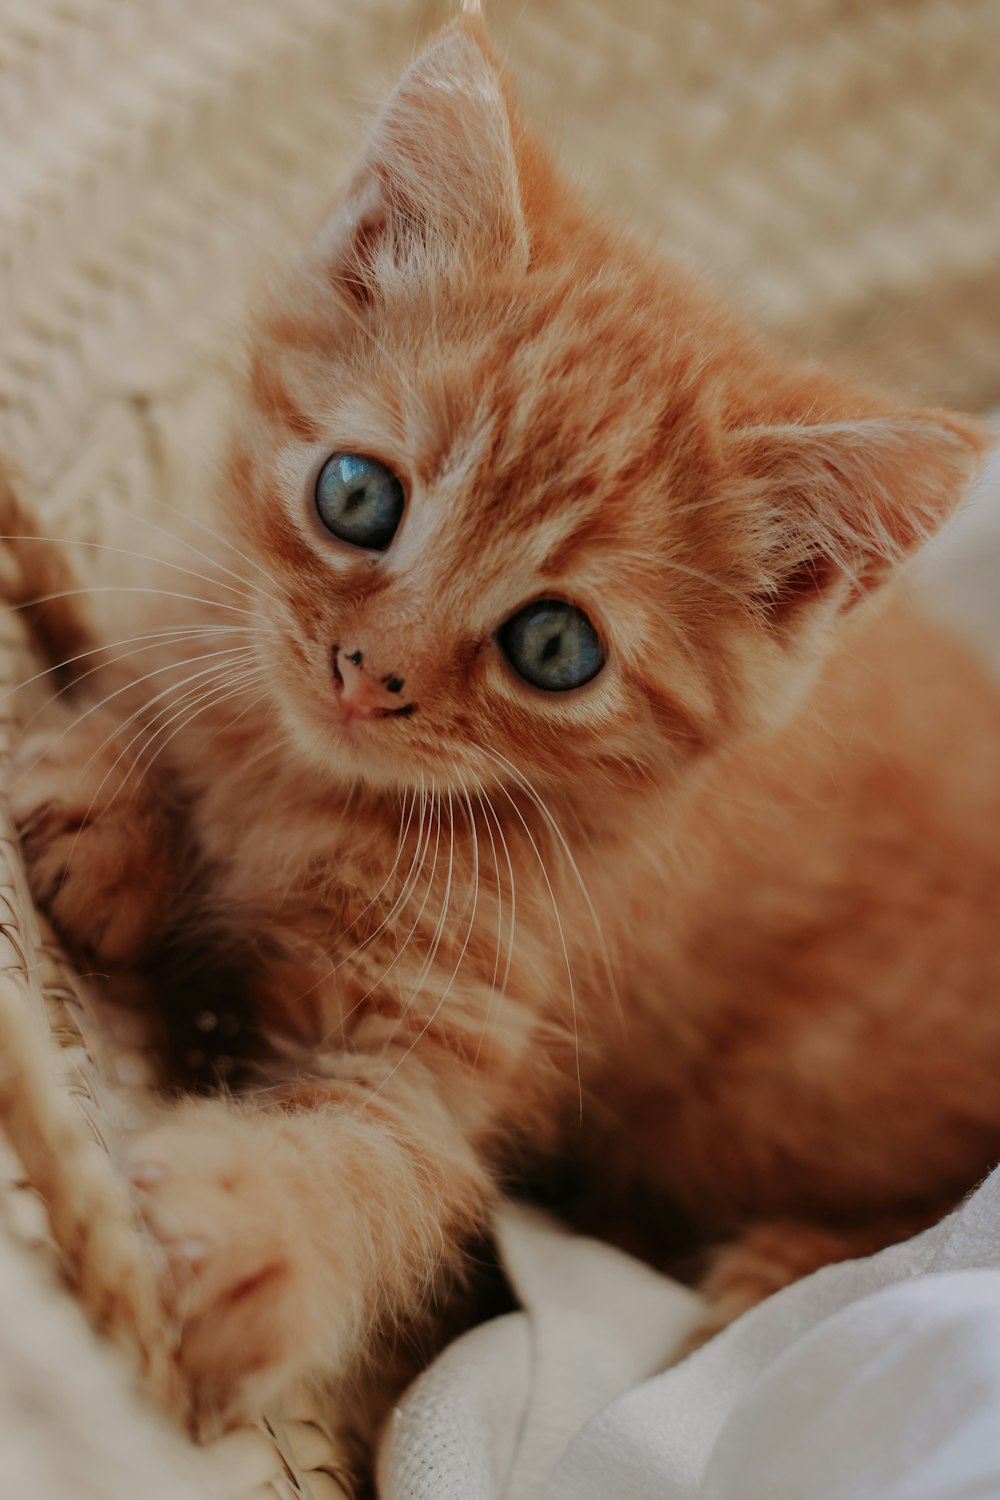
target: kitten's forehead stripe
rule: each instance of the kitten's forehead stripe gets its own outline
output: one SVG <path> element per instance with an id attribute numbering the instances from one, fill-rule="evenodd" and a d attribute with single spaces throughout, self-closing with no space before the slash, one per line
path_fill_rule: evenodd
<path id="1" fill-rule="evenodd" d="M 252 360 L 250 386 L 251 398 L 260 412 L 299 439 L 306 442 L 316 442 L 321 431 L 319 423 L 307 413 L 293 396 L 272 360 L 259 351 Z"/>

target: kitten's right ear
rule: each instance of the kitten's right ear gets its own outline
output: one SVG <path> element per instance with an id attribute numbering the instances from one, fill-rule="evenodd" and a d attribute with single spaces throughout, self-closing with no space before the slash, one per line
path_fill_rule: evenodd
<path id="1" fill-rule="evenodd" d="M 322 236 L 320 248 L 329 274 L 360 303 L 372 302 L 388 292 L 440 276 L 528 262 L 528 238 L 523 215 L 509 109 L 499 68 L 490 52 L 480 21 L 467 14 L 445 31 L 409 68 L 376 121 L 362 167 Z"/>

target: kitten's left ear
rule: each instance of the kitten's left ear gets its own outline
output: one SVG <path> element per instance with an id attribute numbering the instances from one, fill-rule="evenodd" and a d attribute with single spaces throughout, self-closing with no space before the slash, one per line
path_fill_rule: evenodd
<path id="1" fill-rule="evenodd" d="M 847 610 L 877 588 L 941 526 L 965 494 L 991 441 L 990 435 L 971 420 L 938 411 L 868 416 L 854 420 L 746 429 L 734 436 L 735 456 L 752 492 L 749 503 L 751 590 L 759 614 L 780 631 L 801 621 L 808 615 L 831 617 Z"/>
<path id="2" fill-rule="evenodd" d="M 411 65 L 377 119 L 360 171 L 322 237 L 321 250 L 331 274 L 362 303 L 409 282 L 461 270 L 478 271 L 528 259 L 528 239 L 522 208 L 510 115 L 500 71 L 490 51 L 481 22 L 471 13 L 456 21 Z"/>

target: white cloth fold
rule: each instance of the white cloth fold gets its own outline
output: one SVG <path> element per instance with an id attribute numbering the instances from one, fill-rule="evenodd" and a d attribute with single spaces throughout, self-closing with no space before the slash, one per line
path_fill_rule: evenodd
<path id="1" fill-rule="evenodd" d="M 571 1235 L 533 1214 L 510 1208 L 499 1226 L 503 1254 L 525 1309 L 473 1331 L 453 1345 L 407 1395 L 385 1435 L 378 1472 L 383 1500 L 752 1500 L 984 1500 L 1000 1496 L 1000 1169 L 956 1213 L 916 1238 L 867 1259 L 832 1266 L 774 1296 L 680 1365 L 654 1375 L 679 1347 L 697 1314 L 697 1297 L 609 1247 Z"/>

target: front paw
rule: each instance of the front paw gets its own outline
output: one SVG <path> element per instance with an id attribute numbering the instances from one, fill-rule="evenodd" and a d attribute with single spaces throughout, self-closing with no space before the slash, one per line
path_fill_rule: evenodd
<path id="1" fill-rule="evenodd" d="M 175 838 L 172 821 L 103 714 L 98 713 L 76 720 L 61 716 L 54 731 L 28 740 L 17 753 L 10 795 L 12 813 L 18 826 L 33 895 L 70 947 L 93 961 L 113 966 L 133 962 L 162 932 L 168 919 L 174 890 Z"/>
<path id="2" fill-rule="evenodd" d="M 133 1146 L 130 1171 L 146 1224 L 164 1250 L 181 1331 L 180 1358 L 201 1417 L 224 1425 L 253 1418 L 299 1376 L 335 1367 L 342 1358 L 351 1324 L 348 1277 L 315 1229 L 330 1205 L 318 1205 L 319 1187 L 283 1117 L 243 1110 L 217 1100 L 185 1103 Z"/>

